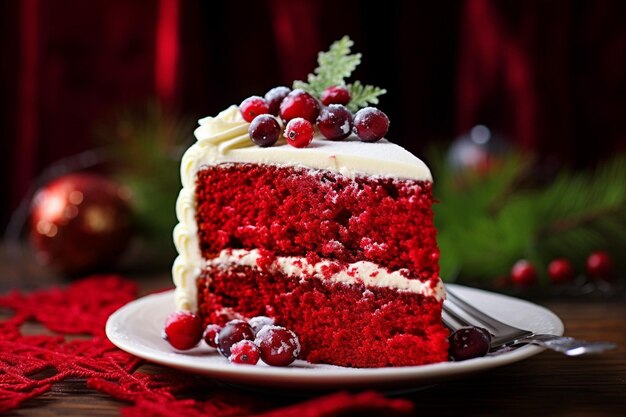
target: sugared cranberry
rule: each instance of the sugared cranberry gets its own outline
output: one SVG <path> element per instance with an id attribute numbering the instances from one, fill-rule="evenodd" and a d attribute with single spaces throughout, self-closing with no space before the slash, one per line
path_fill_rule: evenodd
<path id="1" fill-rule="evenodd" d="M 257 96 L 252 96 L 247 98 L 240 104 L 239 108 L 243 118 L 248 122 L 252 122 L 254 118 L 262 114 L 267 114 L 269 111 L 269 107 L 267 103 L 264 98 Z"/>
<path id="2" fill-rule="evenodd" d="M 534 284 L 537 279 L 537 273 L 533 265 L 529 261 L 525 260 L 518 260 L 513 266 L 511 272 L 511 282 L 518 286 L 530 286 Z"/>
<path id="3" fill-rule="evenodd" d="M 254 340 L 255 335 L 250 325 L 246 322 L 242 320 L 232 320 L 225 325 L 219 333 L 217 337 L 218 350 L 224 357 L 228 358 L 231 353 L 231 349 L 234 344 L 242 340 Z"/>
<path id="4" fill-rule="evenodd" d="M 279 114 L 280 109 L 280 105 L 286 96 L 291 92 L 290 88 L 284 86 L 280 86 L 271 89 L 266 93 L 264 98 L 268 104 L 269 108 L 269 113 L 276 116 Z"/>
<path id="5" fill-rule="evenodd" d="M 596 251 L 591 253 L 587 259 L 586 266 L 587 271 L 588 275 L 592 278 L 599 279 L 610 279 L 613 272 L 614 265 L 611 256 L 607 252 L 601 251 Z"/>
<path id="6" fill-rule="evenodd" d="M 571 264 L 567 259 L 561 258 L 557 258 L 550 262 L 548 266 L 548 274 L 551 282 L 558 284 L 566 282 L 572 280 L 574 276 L 574 272 L 573 268 Z"/>
<path id="7" fill-rule="evenodd" d="M 228 359 L 231 363 L 240 364 L 254 365 L 258 362 L 259 358 L 259 349 L 253 341 L 249 340 L 242 340 L 232 345 L 230 355 Z"/>
<path id="8" fill-rule="evenodd" d="M 206 343 L 211 347 L 218 348 L 217 337 L 222 328 L 222 327 L 216 324 L 209 324 L 205 329 L 203 334 L 203 338 Z"/>
<path id="9" fill-rule="evenodd" d="M 268 147 L 273 145 L 277 141 L 281 131 L 280 125 L 274 116 L 263 114 L 254 119 L 249 126 L 248 131 L 251 140 L 257 145 L 263 147 Z"/>
<path id="10" fill-rule="evenodd" d="M 163 337 L 170 345 L 179 350 L 187 350 L 195 347 L 202 338 L 203 328 L 201 319 L 195 314 L 188 312 L 178 311 L 169 315 L 166 320 L 163 333 Z"/>
<path id="11" fill-rule="evenodd" d="M 374 142 L 384 137 L 388 130 L 389 126 L 389 120 L 386 114 L 376 108 L 370 107 L 366 107 L 357 112 L 354 118 L 354 132 L 363 142 Z"/>
<path id="12" fill-rule="evenodd" d="M 349 136 L 352 130 L 353 125 L 352 122 L 353 117 L 349 110 L 345 106 L 338 104 L 332 104 L 327 107 L 322 108 L 317 120 L 317 124 L 321 134 L 328 139 L 335 140 L 340 140 Z"/>
<path id="13" fill-rule="evenodd" d="M 312 123 L 305 119 L 300 117 L 298 117 L 289 121 L 285 129 L 284 135 L 287 140 L 287 143 L 295 147 L 300 148 L 308 146 L 312 141 L 314 134 L 314 129 Z"/>
<path id="14" fill-rule="evenodd" d="M 478 327 L 464 327 L 452 333 L 449 338 L 449 353 L 451 358 L 456 361 L 461 361 L 484 356 L 489 352 L 491 340 L 491 335 L 486 329 Z"/>
<path id="15" fill-rule="evenodd" d="M 275 323 L 274 319 L 266 316 L 257 316 L 248 320 L 248 322 L 252 328 L 255 334 L 255 335 L 265 326 L 270 326 L 275 324 Z"/>
<path id="16" fill-rule="evenodd" d="M 256 336 L 255 343 L 259 348 L 261 359 L 267 364 L 273 366 L 287 366 L 293 362 L 299 355 L 301 349 L 299 341 L 294 332 L 283 327 L 277 326 L 264 326 Z"/>
<path id="17" fill-rule="evenodd" d="M 336 104 L 347 105 L 351 98 L 349 90 L 344 86 L 332 86 L 327 88 L 322 92 L 321 97 L 321 102 L 326 106 L 332 104 Z"/>
<path id="18" fill-rule="evenodd" d="M 289 93 L 280 104 L 280 117 L 286 122 L 298 117 L 303 118 L 312 123 L 314 123 L 319 113 L 319 103 L 311 94 L 297 88 Z"/>

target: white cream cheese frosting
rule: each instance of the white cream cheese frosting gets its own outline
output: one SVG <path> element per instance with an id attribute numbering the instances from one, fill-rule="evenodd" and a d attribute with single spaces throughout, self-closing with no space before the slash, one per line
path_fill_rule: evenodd
<path id="1" fill-rule="evenodd" d="M 179 223 L 174 229 L 174 242 L 179 254 L 172 267 L 173 279 L 176 287 L 175 296 L 177 309 L 192 311 L 197 309 L 197 291 L 195 282 L 206 262 L 201 256 L 195 216 L 195 182 L 197 172 L 206 166 L 233 162 L 301 166 L 307 168 L 329 170 L 351 178 L 361 175 L 369 175 L 428 181 L 432 181 L 431 173 L 425 163 L 403 148 L 384 139 L 374 143 L 365 143 L 352 136 L 342 141 L 325 140 L 317 136 L 307 148 L 301 149 L 290 146 L 282 139 L 272 147 L 262 148 L 255 145 L 250 139 L 248 133 L 249 123 L 242 118 L 237 106 L 232 106 L 213 117 L 202 118 L 199 122 L 199 126 L 195 131 L 196 142 L 184 154 L 181 164 L 181 177 L 182 187 L 177 201 L 176 212 Z"/>
<path id="2" fill-rule="evenodd" d="M 407 270 L 390 271 L 374 263 L 367 261 L 360 261 L 346 265 L 338 271 L 326 276 L 325 270 L 332 270 L 333 261 L 325 259 L 315 263 L 310 263 L 305 257 L 295 256 L 278 256 L 267 269 L 272 272 L 278 272 L 291 277 L 298 277 L 302 280 L 316 278 L 333 283 L 339 283 L 350 285 L 361 283 L 367 287 L 377 287 L 394 289 L 403 292 L 408 292 L 435 298 L 440 301 L 445 298 L 445 290 L 442 282 L 438 281 L 434 288 L 431 283 L 406 278 Z M 223 249 L 217 257 L 206 261 L 206 265 L 218 267 L 243 266 L 258 268 L 258 260 L 262 257 L 258 249 L 249 250 L 241 249 Z"/>

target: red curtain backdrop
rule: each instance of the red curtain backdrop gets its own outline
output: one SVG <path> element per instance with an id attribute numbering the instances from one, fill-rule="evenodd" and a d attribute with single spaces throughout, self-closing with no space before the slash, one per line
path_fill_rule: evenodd
<path id="1" fill-rule="evenodd" d="M 449 141 L 478 122 L 486 124 L 525 148 L 576 166 L 587 166 L 626 146 L 626 3 L 618 0 L 592 1 L 513 1 L 479 0 L 429 2 L 397 1 L 371 5 L 356 1 L 270 0 L 244 3 L 167 0 L 92 0 L 27 0 L 1 3 L 0 86 L 2 94 L 0 183 L 4 192 L 0 215 L 2 226 L 34 178 L 57 159 L 94 147 L 93 128 L 123 107 L 157 98 L 172 110 L 193 118 L 211 114 L 252 94 L 262 94 L 270 88 L 304 78 L 315 66 L 316 52 L 348 33 L 364 57 L 355 77 L 388 90 L 380 105 L 391 117 L 390 138 L 420 155 L 432 142 Z"/>
<path id="2" fill-rule="evenodd" d="M 459 39 L 459 61 L 457 66 L 456 125 L 459 131 L 467 130 L 477 122 L 483 122 L 505 133 L 526 149 L 584 166 L 612 153 L 626 148 L 626 129 L 622 120 L 626 114 L 626 3 L 617 1 L 599 1 L 573 2 L 565 0 L 500 2 L 492 0 L 471 0 L 464 3 L 461 16 L 461 35 Z"/>
<path id="3" fill-rule="evenodd" d="M 179 27 L 180 23 L 179 12 L 180 7 L 179 0 L 160 0 L 158 3 L 158 11 L 155 32 L 155 41 L 154 45 L 155 53 L 154 78 L 155 82 L 155 92 L 160 101 L 167 107 L 174 107 L 176 104 L 177 74 L 180 43 L 179 34 Z"/>

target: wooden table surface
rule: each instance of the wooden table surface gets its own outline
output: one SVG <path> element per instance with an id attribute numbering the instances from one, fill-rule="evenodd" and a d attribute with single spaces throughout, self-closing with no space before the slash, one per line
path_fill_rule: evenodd
<path id="1" fill-rule="evenodd" d="M 567 335 L 581 339 L 608 340 L 618 343 L 618 349 L 601 355 L 573 358 L 551 352 L 545 352 L 520 362 L 459 380 L 439 384 L 428 389 L 402 395 L 416 403 L 417 415 L 458 416 L 626 416 L 626 305 L 624 294 L 610 298 L 586 297 L 531 300 L 550 309 L 564 321 Z M 86 387 L 84 380 L 74 379 L 57 384 L 51 391 L 25 404 L 22 408 L 12 411 L 8 415 L 17 416 L 117 416 L 121 407 L 126 404 Z M 8 256 L 4 247 L 0 247 L 0 294 L 14 288 L 29 290 L 67 283 L 67 281 L 36 265 L 28 255 Z M 171 286 L 168 271 L 138 272 L 127 271 L 126 275 L 136 280 L 144 292 Z M 144 365 L 143 371 L 159 371 L 158 365 Z M 39 331 L 34 325 L 28 332 Z"/>

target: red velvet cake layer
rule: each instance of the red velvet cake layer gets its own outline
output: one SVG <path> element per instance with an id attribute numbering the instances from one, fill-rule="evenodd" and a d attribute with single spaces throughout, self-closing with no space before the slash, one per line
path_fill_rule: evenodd
<path id="1" fill-rule="evenodd" d="M 361 284 L 347 285 L 325 281 L 315 278 L 304 279 L 289 277 L 279 273 L 271 273 L 247 266 L 234 266 L 230 268 L 212 267 L 204 271 L 198 282 L 199 309 L 206 323 L 224 323 L 233 318 L 233 311 L 246 318 L 265 314 L 275 318 L 276 323 L 291 329 L 298 335 L 302 348 L 302 358 L 314 363 L 332 363 L 338 365 L 356 367 L 377 367 L 415 365 L 447 361 L 447 331 L 441 323 L 441 303 L 433 298 L 426 298 L 418 294 L 377 287 L 366 287 Z"/>
<path id="2" fill-rule="evenodd" d="M 359 177 L 351 179 L 332 172 L 293 167 L 281 167 L 270 165 L 232 163 L 207 167 L 198 172 L 196 192 L 198 233 L 203 257 L 209 260 L 225 248 L 264 249 L 274 252 L 278 256 L 304 256 L 336 259 L 347 263 L 365 260 L 393 270 L 409 268 L 410 277 L 437 281 L 439 252 L 436 243 L 436 231 L 433 224 L 432 202 L 432 184 L 428 182 L 377 177 Z"/>

